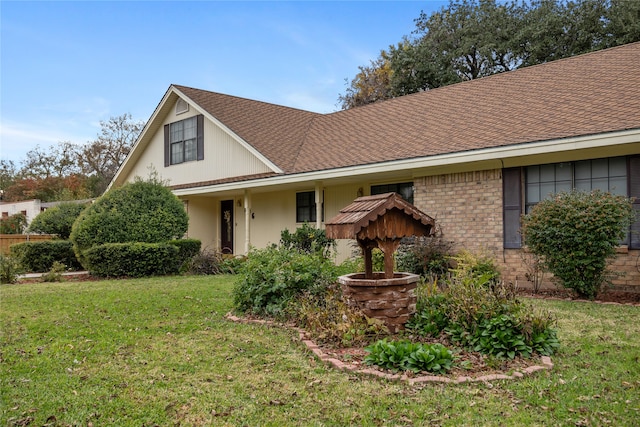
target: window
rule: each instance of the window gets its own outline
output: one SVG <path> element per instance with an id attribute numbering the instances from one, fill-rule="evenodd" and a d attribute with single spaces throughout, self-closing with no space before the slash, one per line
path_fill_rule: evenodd
<path id="1" fill-rule="evenodd" d="M 503 170 L 504 248 L 521 248 L 520 225 L 520 214 L 523 210 L 521 205 L 524 200 L 524 212 L 528 213 L 539 202 L 555 194 L 574 189 L 586 191 L 599 190 L 629 197 L 640 197 L 640 157 L 616 157 L 608 158 L 530 166 L 523 168 L 512 168 Z M 634 231 L 640 228 L 640 221 L 636 221 L 631 227 L 631 232 L 622 243 L 627 244 L 632 248 L 640 248 L 640 236 Z M 640 210 L 640 203 L 634 203 L 634 209 Z"/>
<path id="2" fill-rule="evenodd" d="M 618 157 L 567 163 L 561 163 L 536 166 L 530 166 L 526 168 L 526 212 L 530 212 L 531 208 L 536 204 L 554 194 L 574 189 L 586 191 L 591 191 L 597 189 L 614 194 L 627 195 L 627 162 L 625 157 Z"/>
<path id="3" fill-rule="evenodd" d="M 164 130 L 165 134 L 165 166 L 173 165 L 198 160 L 204 160 L 204 142 L 203 129 L 204 119 L 202 115 L 199 115 L 166 125 Z"/>
<path id="4" fill-rule="evenodd" d="M 296 193 L 296 222 L 300 223 L 307 222 L 315 222 L 317 219 L 316 211 L 315 194 L 314 190 L 307 192 L 302 192 Z"/>
<path id="5" fill-rule="evenodd" d="M 410 203 L 413 203 L 413 182 L 406 182 L 404 183 L 388 184 L 371 186 L 371 195 L 383 194 L 391 192 L 397 193 L 401 195 L 403 199 Z"/>

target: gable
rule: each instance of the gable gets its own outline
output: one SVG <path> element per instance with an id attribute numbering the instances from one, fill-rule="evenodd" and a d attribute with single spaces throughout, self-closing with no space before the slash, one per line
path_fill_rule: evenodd
<path id="1" fill-rule="evenodd" d="M 239 177 L 281 173 L 280 169 L 229 129 L 225 125 L 195 103 L 170 87 L 165 97 L 143 131 L 132 151 L 114 180 L 118 183 L 132 180 L 136 176 L 147 178 L 153 169 L 163 181 L 168 181 L 170 186 L 182 186 L 194 183 L 233 179 Z M 171 164 L 168 132 L 171 125 L 194 118 L 201 122 L 202 142 L 198 149 L 198 158 L 193 161 L 187 161 L 177 164 Z"/>

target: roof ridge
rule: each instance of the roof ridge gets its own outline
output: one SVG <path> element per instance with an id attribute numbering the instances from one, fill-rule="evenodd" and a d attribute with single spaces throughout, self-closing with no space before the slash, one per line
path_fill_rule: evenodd
<path id="1" fill-rule="evenodd" d="M 234 99 L 246 101 L 259 104 L 297 111 L 319 115 L 323 115 L 323 113 L 319 113 L 309 110 L 288 106 L 271 102 L 260 100 L 219 92 L 203 89 L 183 85 L 175 84 L 170 85 L 178 89 L 184 88 L 195 91 L 204 92 L 215 95 Z"/>

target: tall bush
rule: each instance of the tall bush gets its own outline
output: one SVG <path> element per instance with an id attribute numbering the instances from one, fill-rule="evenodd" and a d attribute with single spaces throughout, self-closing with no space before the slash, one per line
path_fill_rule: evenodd
<path id="1" fill-rule="evenodd" d="M 188 222 L 188 217 L 181 201 L 167 188 L 160 182 L 155 180 L 145 181 L 139 179 L 121 187 L 111 190 L 82 212 L 74 223 L 70 237 L 79 260 L 84 264 L 83 252 L 92 247 L 108 243 L 126 243 L 133 242 L 156 243 L 165 242 L 182 237 L 187 230 Z"/>
<path id="2" fill-rule="evenodd" d="M 86 204 L 67 202 L 47 209 L 36 216 L 31 223 L 28 231 L 36 233 L 52 234 L 56 235 L 62 239 L 68 239 L 72 229 L 73 224 L 82 211 L 86 208 Z"/>
<path id="3" fill-rule="evenodd" d="M 536 205 L 529 214 L 523 217 L 522 231 L 525 243 L 531 252 L 541 256 L 545 266 L 564 287 L 575 290 L 579 296 L 593 299 L 607 281 L 607 260 L 615 256 L 616 248 L 624 237 L 634 217 L 631 200 L 625 197 L 596 190 L 592 192 L 573 191 L 559 194 Z"/>

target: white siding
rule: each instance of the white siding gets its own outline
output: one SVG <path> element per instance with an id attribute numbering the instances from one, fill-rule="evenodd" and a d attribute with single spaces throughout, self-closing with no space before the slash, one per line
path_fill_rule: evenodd
<path id="1" fill-rule="evenodd" d="M 161 179 L 169 182 L 169 185 L 180 185 L 199 182 L 204 182 L 239 176 L 258 174 L 271 171 L 267 165 L 255 156 L 231 135 L 204 116 L 204 160 L 187 162 L 176 165 L 164 166 L 164 125 L 195 116 L 201 113 L 192 105 L 187 113 L 176 115 L 174 107 L 170 109 L 171 113 L 167 115 L 136 163 L 135 166 L 127 176 L 127 181 L 132 181 L 136 176 L 147 178 L 152 170 L 158 173 Z"/>

